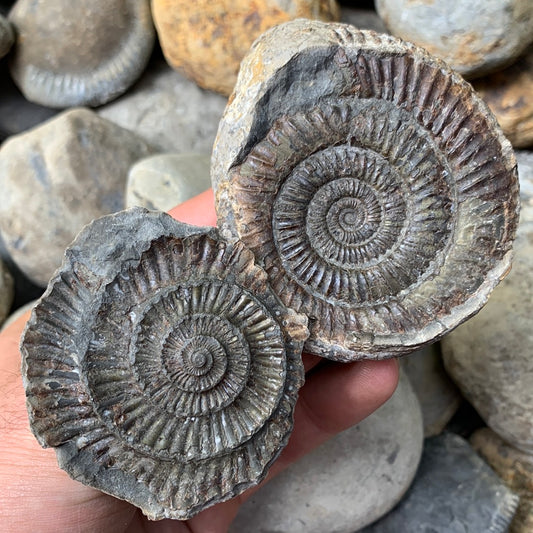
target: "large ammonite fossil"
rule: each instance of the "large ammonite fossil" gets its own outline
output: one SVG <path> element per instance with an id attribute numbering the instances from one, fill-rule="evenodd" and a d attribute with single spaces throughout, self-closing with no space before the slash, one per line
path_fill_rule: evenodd
<path id="1" fill-rule="evenodd" d="M 219 223 L 225 237 L 241 239 L 268 273 L 272 287 L 286 305 L 310 317 L 310 336 L 305 349 L 339 361 L 400 355 L 435 340 L 479 310 L 493 288 L 510 268 L 511 248 L 518 217 L 518 184 L 513 151 L 486 106 L 459 75 L 421 49 L 392 37 L 344 25 L 299 20 L 277 27 L 263 35 L 243 62 L 238 82 L 221 122 L 214 151 L 212 171 Z"/>
<path id="2" fill-rule="evenodd" d="M 254 263 L 253 255 L 239 243 L 226 244 L 215 230 L 184 225 L 165 215 L 138 208 L 99 219 L 83 230 L 66 253 L 66 258 L 31 317 L 22 339 L 23 375 L 32 430 L 42 446 L 55 446 L 59 465 L 77 480 L 139 506 L 151 518 L 187 518 L 211 504 L 228 499 L 261 480 L 286 443 L 292 428 L 293 409 L 303 378 L 301 350 L 307 334 L 306 319 L 285 308 L 269 288 L 265 272 Z"/>

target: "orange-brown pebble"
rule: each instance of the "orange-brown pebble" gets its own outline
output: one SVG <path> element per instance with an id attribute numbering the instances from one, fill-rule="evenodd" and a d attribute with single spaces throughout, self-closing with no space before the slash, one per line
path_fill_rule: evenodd
<path id="1" fill-rule="evenodd" d="M 473 83 L 475 89 L 485 101 L 495 115 L 505 134 L 515 148 L 527 148 L 533 146 L 533 47 L 530 47 L 527 54 L 518 61 L 506 69 L 481 79 L 477 80 Z"/>
<path id="2" fill-rule="evenodd" d="M 152 0 L 152 13 L 162 49 L 167 61 L 173 68 L 180 70 L 202 87 L 229 95 L 233 89 L 241 61 L 255 39 L 270 27 L 297 18 L 308 18 L 329 21 L 339 20 L 340 12 L 336 0 L 221 0 L 217 1 L 201 0 L 194 2 L 179 0 Z"/>

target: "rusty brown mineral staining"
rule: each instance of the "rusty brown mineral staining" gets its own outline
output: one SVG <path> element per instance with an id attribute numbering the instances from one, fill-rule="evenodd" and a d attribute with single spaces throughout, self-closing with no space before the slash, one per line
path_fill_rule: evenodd
<path id="1" fill-rule="evenodd" d="M 510 266 L 512 245 L 518 218 L 518 185 L 514 153 L 487 107 L 460 76 L 423 50 L 392 37 L 343 25 L 300 20 L 281 25 L 262 35 L 243 62 L 235 91 L 222 119 L 215 144 L 212 170 L 219 223 L 226 238 L 240 239 L 252 251 L 267 272 L 273 288 L 284 304 L 309 317 L 311 334 L 305 350 L 336 360 L 378 359 L 404 354 L 437 339 L 478 311 Z"/>
<path id="2" fill-rule="evenodd" d="M 307 334 L 306 319 L 285 308 L 269 288 L 266 275 L 255 263 L 252 254 L 239 243 L 227 244 L 215 230 L 184 225 L 164 215 L 138 208 L 99 219 L 85 228 L 67 251 L 65 260 L 32 315 L 22 339 L 23 371 L 31 428 L 41 445 L 55 447 L 59 464 L 75 479 L 140 507 L 151 518 L 187 518 L 208 506 L 230 498 L 259 482 L 288 440 L 297 393 L 304 379 L 300 354 Z"/>

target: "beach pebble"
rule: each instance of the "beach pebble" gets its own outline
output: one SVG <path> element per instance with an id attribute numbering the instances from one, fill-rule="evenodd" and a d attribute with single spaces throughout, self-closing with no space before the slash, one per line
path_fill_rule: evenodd
<path id="1" fill-rule="evenodd" d="M 9 20 L 15 25 L 17 37 L 12 60 L 10 64 L 13 78 L 27 99 L 38 104 L 59 108 L 82 105 L 96 106 L 111 100 L 128 89 L 146 67 L 155 41 L 155 33 L 151 17 L 149 0 L 92 0 L 88 2 L 72 2 L 68 0 L 18 0 L 9 14 Z"/>
<path id="2" fill-rule="evenodd" d="M 484 100 L 495 115 L 505 134 L 515 148 L 525 148 L 533 146 L 533 47 L 530 47 L 525 55 L 508 68 L 489 76 L 474 80 L 473 84 L 475 89 Z"/>
<path id="3" fill-rule="evenodd" d="M 399 501 L 411 483 L 420 458 L 423 440 L 422 418 L 419 404 L 406 376 L 402 373 L 397 390 L 388 402 L 359 424 L 337 435 L 311 453 L 292 465 L 252 495 L 242 507 L 230 528 L 230 533 L 322 533 L 326 532 L 351 533 L 382 516 Z"/>
<path id="4" fill-rule="evenodd" d="M 278 24 L 297 18 L 309 18 L 327 21 L 338 20 L 339 10 L 336 0 L 259 0 L 252 2 L 245 0 L 227 0 L 190 2 L 186 0 L 152 0 L 152 11 L 160 42 L 167 61 L 174 68 L 179 69 L 200 86 L 228 95 L 233 89 L 241 61 L 255 39 L 267 29 Z"/>
<path id="5" fill-rule="evenodd" d="M 529 453 L 533 453 L 533 331 L 531 319 L 533 315 L 533 164 L 531 152 L 517 152 L 521 205 L 520 221 L 514 247 L 515 255 L 511 271 L 494 291 L 485 307 L 475 316 L 442 339 L 443 356 L 446 369 L 466 397 L 476 409 L 489 427 L 514 446 Z"/>
<path id="6" fill-rule="evenodd" d="M 511 533 L 531 533 L 533 529 L 533 455 L 524 453 L 512 447 L 489 428 L 484 428 L 477 431 L 471 436 L 470 441 L 473 447 L 487 462 L 496 473 L 501 477 L 508 487 L 520 496 L 520 502 L 510 528 Z"/>
<path id="7" fill-rule="evenodd" d="M 396 36 L 424 47 L 431 53 L 443 59 L 466 77 L 476 77 L 499 69 L 509 64 L 519 57 L 533 40 L 533 3 L 529 0 L 448 0 L 376 0 L 377 11 L 391 33 Z"/>
<path id="8" fill-rule="evenodd" d="M 419 533 L 506 533 L 518 505 L 518 496 L 510 490 L 462 437 L 451 433 L 444 433 L 439 436 L 426 439 L 423 454 L 416 477 L 411 487 L 399 505 L 385 517 L 371 526 L 364 529 L 362 533 L 396 533 L 400 532 Z"/>
<path id="9" fill-rule="evenodd" d="M 14 41 L 15 35 L 12 27 L 10 22 L 4 17 L 0 13 L 0 58 L 6 55 L 10 49 Z"/>
<path id="10" fill-rule="evenodd" d="M 222 95 L 200 89 L 196 84 L 170 68 L 162 59 L 149 68 L 132 90 L 117 100 L 98 109 L 97 114 L 136 133 L 161 152 L 183 153 L 188 152 L 211 153 L 219 122 L 227 101 Z"/>
<path id="11" fill-rule="evenodd" d="M 440 434 L 457 410 L 462 400 L 459 390 L 446 373 L 442 361 L 439 344 L 434 344 L 401 358 L 401 366 L 407 374 L 421 405 L 424 423 L 424 436 L 428 437 Z"/>
<path id="12" fill-rule="evenodd" d="M 8 315 L 12 305 L 14 297 L 14 281 L 12 276 L 5 263 L 0 259 L 0 325 L 3 323 Z"/>
<path id="13" fill-rule="evenodd" d="M 27 132 L 10 138 L 0 147 L 0 187 L 3 196 L 0 205 L 0 229 L 7 250 L 20 269 L 36 284 L 44 286 L 60 263 L 65 249 L 82 227 L 93 219 L 124 208 L 124 194 L 128 170 L 136 160 L 151 153 L 149 146 L 134 134 L 103 119 L 87 109 L 80 108 L 67 111 Z"/>
<path id="14" fill-rule="evenodd" d="M 369 29 L 381 33 L 389 33 L 384 23 L 375 10 L 371 9 L 365 9 L 343 5 L 341 8 L 341 14 L 340 21 L 355 26 L 360 29 Z"/>
<path id="15" fill-rule="evenodd" d="M 126 207 L 140 206 L 148 209 L 166 211 L 208 189 L 211 185 L 209 173 L 210 165 L 210 156 L 203 154 L 192 154 L 158 154 L 139 161 L 129 170 L 126 194 Z"/>

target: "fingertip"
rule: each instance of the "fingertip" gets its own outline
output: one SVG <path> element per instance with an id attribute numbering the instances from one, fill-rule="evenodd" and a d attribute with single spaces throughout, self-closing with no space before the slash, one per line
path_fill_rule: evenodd
<path id="1" fill-rule="evenodd" d="M 191 224 L 201 226 L 216 226 L 217 221 L 214 204 L 214 190 L 210 188 L 202 193 L 184 202 L 168 211 L 171 216 L 177 220 Z"/>
<path id="2" fill-rule="evenodd" d="M 399 361 L 395 358 L 377 361 L 371 360 L 358 362 L 358 385 L 359 391 L 358 396 L 358 400 L 366 401 L 367 405 L 373 404 L 375 410 L 388 400 L 392 395 L 396 389 L 399 379 Z"/>

